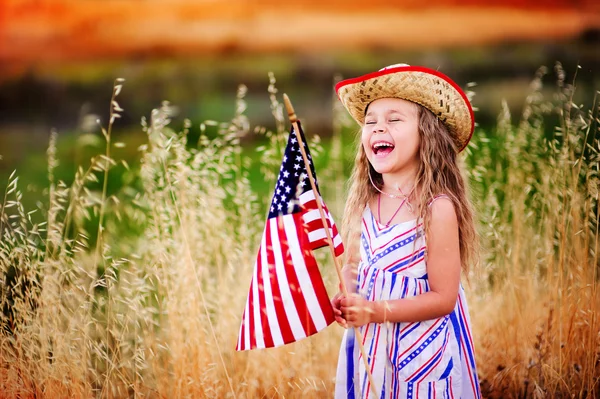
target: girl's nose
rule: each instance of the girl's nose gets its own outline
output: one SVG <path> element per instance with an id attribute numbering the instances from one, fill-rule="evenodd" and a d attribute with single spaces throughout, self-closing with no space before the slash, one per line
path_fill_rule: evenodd
<path id="1" fill-rule="evenodd" d="M 384 124 L 378 123 L 373 126 L 373 133 L 383 133 L 385 130 Z"/>

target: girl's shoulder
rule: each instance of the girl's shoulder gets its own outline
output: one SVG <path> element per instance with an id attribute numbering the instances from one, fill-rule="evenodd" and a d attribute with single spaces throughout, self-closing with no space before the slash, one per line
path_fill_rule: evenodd
<path id="1" fill-rule="evenodd" d="M 444 201 L 442 202 L 447 202 L 451 204 L 452 204 L 452 200 L 448 195 L 444 194 L 440 194 L 435 196 L 427 202 L 428 206 L 431 207 L 436 201 L 440 199 L 445 199 L 449 201 Z"/>
<path id="2" fill-rule="evenodd" d="M 436 224 L 440 223 L 443 224 L 457 224 L 457 214 L 452 199 L 447 195 L 444 194 L 436 196 L 428 202 L 428 206 L 430 210 L 431 221 Z"/>

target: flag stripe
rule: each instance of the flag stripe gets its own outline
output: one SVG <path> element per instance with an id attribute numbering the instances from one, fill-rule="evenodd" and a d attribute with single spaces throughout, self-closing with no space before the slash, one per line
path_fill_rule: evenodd
<path id="1" fill-rule="evenodd" d="M 292 335 L 286 319 L 281 319 L 278 315 L 283 314 L 281 300 L 277 280 L 275 273 L 274 258 L 273 254 L 269 228 L 270 228 L 270 220 L 267 224 L 262 247 L 264 254 L 262 258 L 263 266 L 263 279 L 265 283 L 265 297 L 267 300 L 267 313 L 275 346 L 283 345 Z"/>
<path id="2" fill-rule="evenodd" d="M 272 244 L 272 250 L 275 258 L 274 260 L 275 270 L 274 275 L 276 276 L 279 288 L 280 302 L 282 304 L 281 313 L 278 310 L 277 314 L 279 321 L 283 318 L 287 319 L 292 335 L 286 339 L 284 335 L 284 343 L 288 343 L 306 337 L 305 333 L 299 318 L 297 310 L 294 306 L 293 300 L 285 270 L 284 262 L 281 250 L 280 231 L 283 233 L 282 218 L 287 217 L 285 216 L 274 219 L 270 224 Z M 287 239 L 283 235 L 283 240 Z"/>
<path id="3" fill-rule="evenodd" d="M 266 260 L 266 252 L 264 244 L 261 248 L 261 255 L 258 256 L 256 269 L 258 274 L 257 286 L 259 293 L 259 300 L 258 309 L 260 313 L 261 327 L 263 331 L 264 343 L 264 347 L 270 347 L 274 346 L 272 334 L 272 328 L 277 336 L 280 337 L 281 333 L 277 326 L 277 323 L 271 323 L 269 319 L 269 309 L 271 309 L 274 315 L 274 303 L 273 305 L 270 286 L 270 282 L 268 276 L 265 280 L 265 270 L 269 270 L 263 266 L 263 261 Z M 267 243 L 266 240 L 263 233 L 263 242 Z M 268 288 L 269 292 L 267 295 L 267 289 Z"/>
<path id="4" fill-rule="evenodd" d="M 306 242 L 301 238 L 306 238 L 306 236 L 299 236 L 296 234 L 291 234 L 301 222 L 299 215 L 293 215 L 294 219 L 286 219 L 286 230 L 293 245 L 290 245 L 290 251 L 294 265 L 300 265 L 296 269 L 300 286 L 306 299 L 311 317 L 316 329 L 313 333 L 324 328 L 328 325 L 326 316 L 331 307 L 326 291 L 323 291 L 324 286 L 317 266 L 313 256 L 308 256 L 304 252 L 308 251 Z M 323 299 L 326 299 L 327 306 L 323 307 Z"/>
<path id="5" fill-rule="evenodd" d="M 285 257 L 285 271 L 292 295 L 305 336 L 313 335 L 317 330 L 313 321 L 313 312 L 314 304 L 312 300 L 311 293 L 314 298 L 314 292 L 309 285 L 305 284 L 310 282 L 307 278 L 306 268 L 298 239 L 296 220 L 295 215 L 287 215 L 282 218 L 283 230 L 281 234 L 287 238 L 286 242 L 282 240 L 281 246 L 282 252 Z"/>
<path id="6" fill-rule="evenodd" d="M 262 325 L 263 323 L 260 310 L 261 308 L 261 304 L 259 291 L 259 287 L 262 287 L 262 285 L 258 280 L 259 278 L 257 265 L 255 265 L 253 278 L 251 288 L 252 286 L 252 296 L 250 299 L 251 304 L 250 307 L 253 314 L 253 322 L 250 331 L 254 331 L 255 339 L 254 345 L 251 346 L 252 349 L 258 347 L 264 347 L 264 338 Z"/>
<path id="7" fill-rule="evenodd" d="M 245 311 L 244 311 L 242 319 L 243 319 L 242 326 L 241 324 L 240 330 L 240 334 L 238 339 L 237 350 L 243 350 L 248 348 L 245 344 L 245 338 L 247 333 L 246 331 L 247 321 L 246 317 L 248 309 L 248 303 L 246 303 Z M 242 343 L 244 340 L 244 344 Z"/>
<path id="8" fill-rule="evenodd" d="M 328 245 L 325 229 L 321 229 L 313 231 L 308 233 L 309 240 L 314 247 L 317 243 L 322 243 L 324 244 L 316 248 L 319 248 L 325 245 Z M 333 240 L 334 248 L 339 246 L 342 242 L 341 237 L 338 235 L 329 234 L 331 235 Z M 330 231 L 331 234 L 331 228 Z"/>
<path id="9" fill-rule="evenodd" d="M 253 301 L 254 303 L 254 295 L 249 295 L 249 304 L 248 309 L 247 316 L 249 320 L 249 328 L 250 334 L 247 335 L 251 336 L 249 338 L 249 346 L 251 349 L 256 347 L 256 337 L 255 324 L 259 323 L 255 323 L 254 312 Z"/>
<path id="10" fill-rule="evenodd" d="M 243 313 L 237 345 L 238 350 L 275 347 L 298 340 L 321 330 L 334 321 L 333 310 L 312 250 L 328 245 L 326 229 L 331 233 L 336 256 L 343 254 L 343 245 L 333 218 L 320 196 L 308 146 L 305 146 L 310 165 L 305 165 L 301 157 L 297 134 L 291 133 L 286 147 L 262 237 L 245 309 Z M 312 170 L 317 189 L 313 191 L 307 179 L 308 168 Z M 318 208 L 321 203 L 325 214 L 325 227 Z M 298 135 L 304 135 L 300 129 Z"/>

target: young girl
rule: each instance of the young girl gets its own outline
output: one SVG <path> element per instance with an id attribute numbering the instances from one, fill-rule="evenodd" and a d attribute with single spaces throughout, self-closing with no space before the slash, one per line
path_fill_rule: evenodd
<path id="1" fill-rule="evenodd" d="M 346 108 L 362 128 L 343 224 L 347 256 L 343 271 L 349 296 L 338 293 L 332 301 L 338 323 L 346 327 L 355 327 L 361 332 L 365 351 L 377 394 L 373 393 L 356 340 L 355 328 L 347 328 L 341 345 L 335 392 L 336 398 L 480 398 L 480 392 L 475 363 L 468 311 L 460 280 L 461 268 L 465 273 L 475 257 L 477 243 L 472 211 L 456 155 L 466 147 L 474 128 L 472 108 L 464 92 L 448 77 L 431 69 L 400 64 L 336 84 L 336 92 Z"/>

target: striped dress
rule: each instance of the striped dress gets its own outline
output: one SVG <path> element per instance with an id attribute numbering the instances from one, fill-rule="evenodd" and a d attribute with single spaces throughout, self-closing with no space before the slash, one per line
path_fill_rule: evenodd
<path id="1" fill-rule="evenodd" d="M 408 323 L 371 323 L 360 328 L 370 367 L 378 394 L 376 398 L 480 398 L 480 391 L 475 362 L 468 310 L 463 289 L 461 285 L 454 311 L 446 316 L 431 320 Z M 370 301 L 415 297 L 430 290 L 425 259 L 426 247 L 423 226 L 414 220 L 392 225 L 386 227 L 378 222 L 367 205 L 362 218 L 361 251 L 361 261 L 358 268 L 358 293 Z M 348 328 L 345 333 L 341 345 L 336 378 L 335 398 L 374 398 L 355 336 L 355 329 Z"/>

